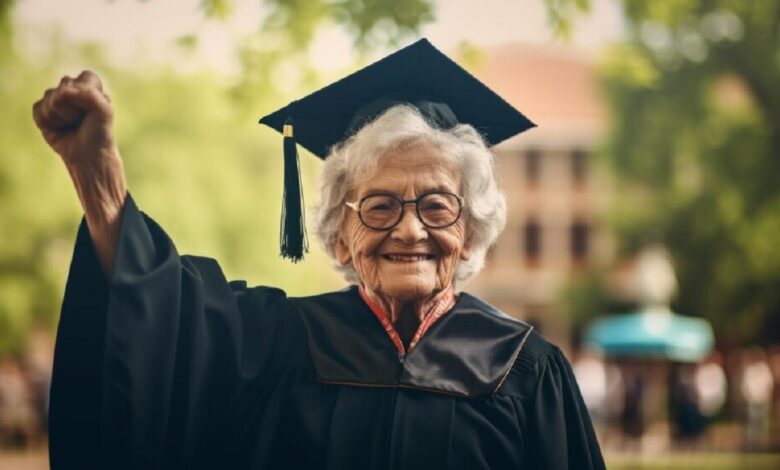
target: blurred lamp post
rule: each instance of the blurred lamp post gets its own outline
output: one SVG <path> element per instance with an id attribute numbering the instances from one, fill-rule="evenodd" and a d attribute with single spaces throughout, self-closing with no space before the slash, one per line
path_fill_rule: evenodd
<path id="1" fill-rule="evenodd" d="M 638 258 L 635 285 L 640 308 L 635 312 L 602 318 L 596 321 L 586 329 L 585 343 L 599 350 L 607 357 L 621 358 L 626 357 L 658 359 L 683 362 L 698 362 L 708 355 L 712 348 L 714 341 L 711 325 L 704 319 L 674 314 L 670 308 L 670 303 L 677 287 L 674 271 L 665 250 L 659 246 L 651 246 L 642 251 Z"/>

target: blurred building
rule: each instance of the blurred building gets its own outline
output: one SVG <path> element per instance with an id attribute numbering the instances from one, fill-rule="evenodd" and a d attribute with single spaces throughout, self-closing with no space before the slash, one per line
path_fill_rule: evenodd
<path id="1" fill-rule="evenodd" d="M 594 58 L 567 49 L 544 46 L 514 44 L 486 50 L 471 69 L 474 74 L 529 117 L 538 126 L 497 146 L 500 182 L 508 200 L 508 217 L 506 229 L 489 255 L 485 269 L 465 287 L 483 297 L 507 313 L 534 324 L 549 338 L 567 345 L 568 326 L 564 316 L 555 314 L 555 306 L 560 290 L 573 273 L 588 266 L 608 264 L 611 260 L 610 236 L 600 218 L 605 212 L 610 194 L 608 179 L 593 162 L 592 153 L 600 141 L 606 127 L 604 106 L 598 96 Z"/>

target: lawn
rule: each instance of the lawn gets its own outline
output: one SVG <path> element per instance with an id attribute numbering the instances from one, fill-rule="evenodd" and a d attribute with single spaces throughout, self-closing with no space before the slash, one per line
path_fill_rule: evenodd
<path id="1" fill-rule="evenodd" d="M 775 470 L 780 469 L 780 454 L 731 454 L 719 453 L 715 454 L 703 453 L 695 453 L 693 454 L 684 454 L 657 456 L 640 456 L 632 454 L 610 454 L 606 455 L 607 467 L 611 470 L 694 470 L 700 469 L 713 470 Z"/>
<path id="2" fill-rule="evenodd" d="M 683 454 L 659 456 L 640 456 L 633 454 L 610 454 L 606 456 L 608 470 L 696 470 L 700 469 L 713 470 L 775 470 L 780 469 L 780 454 Z M 7 450 L 0 450 L 0 469 L 7 470 L 48 470 L 48 457 L 44 448 L 23 452 L 15 452 Z"/>

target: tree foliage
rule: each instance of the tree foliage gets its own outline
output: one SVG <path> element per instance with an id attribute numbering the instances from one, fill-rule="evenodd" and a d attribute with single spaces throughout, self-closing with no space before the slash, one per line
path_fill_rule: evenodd
<path id="1" fill-rule="evenodd" d="M 344 284 L 329 267 L 330 262 L 315 243 L 305 263 L 294 265 L 278 257 L 278 232 L 282 187 L 282 139 L 272 130 L 256 125 L 260 112 L 271 109 L 268 103 L 291 98 L 303 90 L 290 89 L 284 94 L 271 87 L 261 87 L 237 100 L 234 88 L 221 77 L 207 70 L 183 73 L 166 66 L 120 67 L 105 58 L 98 44 L 76 44 L 58 35 L 41 32 L 43 46 L 36 56 L 19 53 L 13 42 L 12 25 L 6 21 L 3 39 L 9 47 L 0 48 L 0 103 L 0 218 L 4 232 L 0 238 L 0 357 L 20 352 L 32 328 L 52 328 L 57 320 L 76 230 L 83 213 L 63 163 L 45 144 L 32 120 L 31 107 L 47 87 L 55 86 L 62 75 L 89 68 L 98 72 L 106 83 L 116 110 L 117 137 L 127 172 L 129 188 L 139 207 L 162 225 L 181 252 L 216 257 L 229 278 L 282 287 L 292 295 L 305 295 L 332 289 Z M 313 200 L 315 193 L 314 175 L 319 161 L 303 155 L 301 160 L 305 193 Z"/>
<path id="2" fill-rule="evenodd" d="M 674 255 L 680 286 L 676 307 L 682 312 L 705 316 L 714 323 L 719 341 L 728 345 L 756 340 L 780 340 L 777 318 L 780 314 L 780 251 L 777 236 L 780 231 L 780 56 L 780 2 L 773 0 L 623 1 L 631 39 L 613 49 L 602 65 L 603 89 L 612 110 L 610 133 L 605 154 L 616 177 L 621 196 L 613 222 L 625 251 L 630 252 L 650 241 L 662 241 Z"/>
<path id="3" fill-rule="evenodd" d="M 287 42 L 295 47 L 304 49 L 309 46 L 321 26 L 331 23 L 339 25 L 352 33 L 356 45 L 363 48 L 384 44 L 396 44 L 406 37 L 416 35 L 423 24 L 433 20 L 433 5 L 431 0 L 264 0 L 263 5 L 268 13 L 263 22 L 262 29 L 267 32 L 271 31 L 282 32 L 287 38 Z M 203 0 L 201 4 L 206 17 L 223 19 L 228 16 L 233 0 Z"/>

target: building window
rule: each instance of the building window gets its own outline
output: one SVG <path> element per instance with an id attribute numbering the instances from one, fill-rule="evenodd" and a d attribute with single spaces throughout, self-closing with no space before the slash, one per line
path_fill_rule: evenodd
<path id="1" fill-rule="evenodd" d="M 527 221 L 524 226 L 524 253 L 527 264 L 532 265 L 537 265 L 541 256 L 542 244 L 542 238 L 541 227 L 537 220 L 532 218 Z"/>
<path id="2" fill-rule="evenodd" d="M 587 166 L 588 154 L 585 150 L 579 149 L 574 149 L 570 155 L 572 180 L 575 186 L 580 187 L 585 185 L 587 178 Z"/>
<path id="3" fill-rule="evenodd" d="M 585 261 L 587 257 L 589 249 L 590 227 L 585 221 L 575 221 L 571 227 L 571 255 L 574 261 L 579 262 Z"/>
<path id="4" fill-rule="evenodd" d="M 525 174 L 526 182 L 530 185 L 536 185 L 541 177 L 541 173 L 542 157 L 541 152 L 537 149 L 530 149 L 526 152 L 524 161 L 525 167 Z"/>

